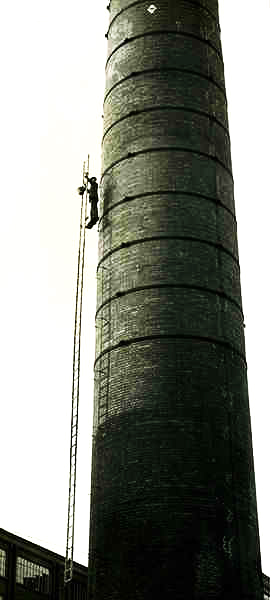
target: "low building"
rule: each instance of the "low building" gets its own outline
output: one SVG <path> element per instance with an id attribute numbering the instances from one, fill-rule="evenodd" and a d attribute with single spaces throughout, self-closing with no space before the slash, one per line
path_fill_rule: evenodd
<path id="1" fill-rule="evenodd" d="M 87 567 L 74 562 L 74 577 L 72 583 L 64 588 L 64 557 L 0 528 L 0 600 L 87 600 Z"/>

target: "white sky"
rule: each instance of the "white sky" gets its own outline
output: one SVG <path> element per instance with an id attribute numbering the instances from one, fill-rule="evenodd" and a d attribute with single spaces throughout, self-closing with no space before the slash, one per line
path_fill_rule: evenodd
<path id="1" fill-rule="evenodd" d="M 0 223 L 2 303 L 1 348 L 1 377 L 2 409 L 0 446 L 1 464 L 0 526 L 60 553 L 65 554 L 69 461 L 72 362 L 75 292 L 79 228 L 80 200 L 76 191 L 82 180 L 82 164 L 89 152 L 93 168 L 91 173 L 100 178 L 100 164 L 106 42 L 104 35 L 108 24 L 107 0 L 11 0 L 0 6 L 1 84 L 0 113 L 2 217 Z M 271 576 L 272 562 L 271 537 L 273 533 L 271 490 L 273 446 L 273 299 L 273 151 L 272 147 L 273 135 L 273 0 L 219 0 L 228 102 L 238 228 L 252 424 L 263 571 Z M 87 236 L 83 321 L 77 487 L 75 560 L 87 564 L 88 541 L 94 347 L 94 322 L 96 287 L 97 232 L 93 229 Z"/>

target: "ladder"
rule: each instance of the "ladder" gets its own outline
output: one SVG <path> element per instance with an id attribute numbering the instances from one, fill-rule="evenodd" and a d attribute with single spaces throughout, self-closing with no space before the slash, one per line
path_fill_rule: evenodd
<path id="1" fill-rule="evenodd" d="M 109 388 L 110 366 L 110 354 L 109 349 L 111 334 L 111 306 L 110 302 L 111 294 L 111 267 L 101 267 L 101 288 L 102 304 L 104 301 L 104 296 L 109 300 L 105 308 L 104 315 L 100 318 L 101 322 L 100 353 L 99 379 L 98 400 L 98 427 L 104 422 L 108 415 L 109 407 Z M 104 340 L 107 345 L 107 353 L 103 355 L 103 348 Z"/>
<path id="2" fill-rule="evenodd" d="M 85 225 L 87 214 L 89 163 L 89 156 L 86 164 L 84 161 L 83 170 L 83 186 L 78 190 L 81 197 L 80 227 L 78 259 L 76 297 L 74 334 L 73 361 L 72 396 L 71 423 L 70 456 L 69 490 L 68 505 L 67 528 L 67 536 L 64 578 L 64 583 L 67 584 L 72 580 L 73 574 L 74 527 L 75 523 L 75 505 L 76 483 L 77 448 L 78 426 L 79 390 L 80 376 L 80 353 L 81 331 L 82 304 L 85 249 Z"/>

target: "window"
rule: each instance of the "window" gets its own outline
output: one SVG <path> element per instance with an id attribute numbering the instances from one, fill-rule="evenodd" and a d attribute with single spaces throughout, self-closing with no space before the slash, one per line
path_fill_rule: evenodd
<path id="1" fill-rule="evenodd" d="M 4 549 L 0 548 L 0 575 L 1 577 L 5 577 L 6 575 L 6 552 Z"/>
<path id="2" fill-rule="evenodd" d="M 49 569 L 39 564 L 30 561 L 24 558 L 19 556 L 17 559 L 16 572 L 16 582 L 23 585 L 30 590 L 35 591 L 41 592 L 46 594 L 50 592 L 50 574 Z"/>

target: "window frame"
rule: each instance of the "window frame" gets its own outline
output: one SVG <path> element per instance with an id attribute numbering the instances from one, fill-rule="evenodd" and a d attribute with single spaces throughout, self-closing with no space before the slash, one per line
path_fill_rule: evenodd
<path id="1" fill-rule="evenodd" d="M 49 564 L 39 560 L 39 558 L 27 556 L 25 553 L 19 551 L 16 560 L 16 585 L 19 585 L 29 590 L 47 595 L 51 595 L 51 582 L 52 584 L 51 570 Z"/>

